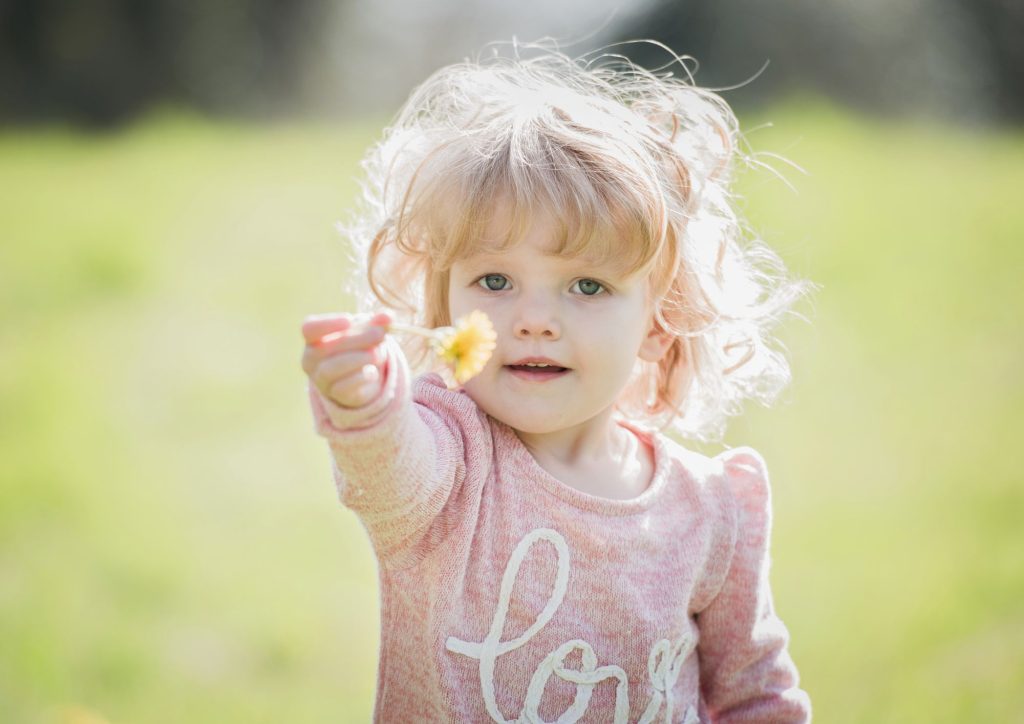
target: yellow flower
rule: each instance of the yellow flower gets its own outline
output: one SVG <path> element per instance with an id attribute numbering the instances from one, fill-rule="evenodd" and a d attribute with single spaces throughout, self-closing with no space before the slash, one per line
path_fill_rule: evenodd
<path id="1" fill-rule="evenodd" d="M 474 311 L 456 320 L 454 326 L 426 329 L 414 326 L 395 323 L 389 324 L 389 331 L 406 332 L 426 337 L 430 340 L 434 352 L 453 368 L 456 383 L 463 384 L 482 370 L 496 347 L 497 335 L 487 315 L 479 310 Z"/>
<path id="2" fill-rule="evenodd" d="M 453 327 L 446 327 L 435 330 L 434 343 L 438 356 L 453 366 L 455 379 L 461 385 L 479 373 L 484 367 L 496 347 L 497 335 L 488 317 L 481 311 L 475 310 L 469 314 L 457 320 Z"/>

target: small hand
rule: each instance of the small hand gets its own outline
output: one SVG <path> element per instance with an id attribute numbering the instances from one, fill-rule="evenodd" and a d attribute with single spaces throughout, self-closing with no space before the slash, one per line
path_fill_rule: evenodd
<path id="1" fill-rule="evenodd" d="M 352 408 L 364 406 L 380 394 L 383 383 L 385 356 L 379 345 L 385 338 L 387 326 L 393 321 L 386 313 L 378 313 L 366 323 L 355 326 L 351 315 L 339 314 L 312 315 L 305 318 L 301 329 L 306 343 L 301 362 L 303 369 L 318 390 L 327 398 L 344 407 Z"/>

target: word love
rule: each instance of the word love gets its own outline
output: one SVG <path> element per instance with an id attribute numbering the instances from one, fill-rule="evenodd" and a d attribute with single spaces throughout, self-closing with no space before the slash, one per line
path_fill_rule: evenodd
<path id="1" fill-rule="evenodd" d="M 570 567 L 568 546 L 564 538 L 553 529 L 541 528 L 530 532 L 516 546 L 503 574 L 498 602 L 488 634 L 482 642 L 469 642 L 450 636 L 446 642 L 446 649 L 478 660 L 482 694 L 487 711 L 494 721 L 504 724 L 543 724 L 538 711 L 545 687 L 553 674 L 576 685 L 573 703 L 557 720 L 557 724 L 570 724 L 579 720 L 586 712 L 595 686 L 606 679 L 616 679 L 615 724 L 626 724 L 629 711 L 628 679 L 623 669 L 615 665 L 598 666 L 597 656 L 589 643 L 580 639 L 567 641 L 546 656 L 532 674 L 522 710 L 516 720 L 506 720 L 496 705 L 494 674 L 496 662 L 499 657 L 526 644 L 550 621 L 561 604 L 567 588 Z M 530 548 L 539 541 L 548 541 L 557 551 L 557 574 L 552 593 L 538 617 L 519 637 L 508 641 L 501 641 L 514 585 L 520 568 Z M 674 648 L 668 639 L 662 639 L 653 646 L 648 659 L 649 679 L 655 692 L 637 724 L 651 724 L 665 705 L 664 722 L 673 723 L 672 689 L 678 678 L 683 664 L 695 645 L 692 636 L 684 635 Z M 582 653 L 582 669 L 566 669 L 564 662 L 576 649 Z M 699 724 L 692 705 L 686 712 L 683 724 Z"/>

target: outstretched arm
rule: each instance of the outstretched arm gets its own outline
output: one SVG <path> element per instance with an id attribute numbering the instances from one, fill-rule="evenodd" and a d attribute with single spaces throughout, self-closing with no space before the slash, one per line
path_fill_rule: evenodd
<path id="1" fill-rule="evenodd" d="M 373 318 L 368 329 L 359 330 L 346 315 L 308 318 L 302 329 L 307 342 L 302 364 L 309 377 L 308 392 L 316 432 L 327 440 L 331 452 L 333 472 L 341 502 L 358 514 L 383 565 L 402 567 L 422 558 L 424 535 L 447 501 L 455 484 L 464 476 L 462 441 L 434 411 L 411 402 L 409 370 L 402 350 L 382 329 L 391 321 L 384 314 Z M 326 335 L 331 342 L 320 343 Z"/>

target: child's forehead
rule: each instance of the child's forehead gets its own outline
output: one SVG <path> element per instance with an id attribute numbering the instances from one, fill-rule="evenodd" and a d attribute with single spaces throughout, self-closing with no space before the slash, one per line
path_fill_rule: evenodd
<path id="1" fill-rule="evenodd" d="M 557 237 L 528 237 L 500 244 L 483 241 L 471 248 L 465 250 L 461 262 L 473 266 L 501 263 L 514 263 L 528 266 L 535 264 L 558 268 L 571 269 L 585 268 L 592 270 L 601 269 L 621 275 L 627 274 L 629 270 L 622 254 L 611 254 L 603 251 L 597 244 L 567 251 Z"/>
<path id="2" fill-rule="evenodd" d="M 491 209 L 483 232 L 469 251 L 473 255 L 504 255 L 509 254 L 543 256 L 554 260 L 577 261 L 593 264 L 605 264 L 622 258 L 627 246 L 626 233 L 609 223 L 588 223 L 585 228 L 574 218 L 543 207 L 510 209 L 504 204 L 497 204 Z"/>
<path id="3" fill-rule="evenodd" d="M 583 266 L 622 278 L 645 267 L 651 257 L 652 244 L 645 234 L 646 228 L 627 212 L 604 203 L 600 209 L 584 208 L 563 199 L 528 199 L 505 190 L 493 193 L 455 197 L 448 196 L 432 210 L 445 222 L 435 226 L 439 242 L 436 260 L 440 269 L 461 262 L 527 262 L 531 259 L 543 260 L 551 265 L 575 268 Z"/>

